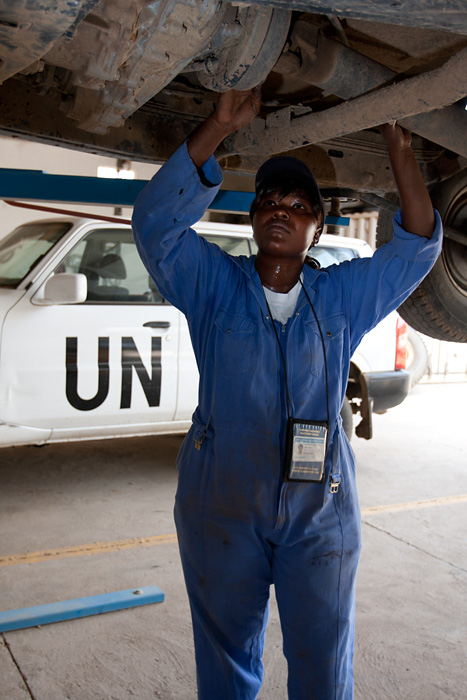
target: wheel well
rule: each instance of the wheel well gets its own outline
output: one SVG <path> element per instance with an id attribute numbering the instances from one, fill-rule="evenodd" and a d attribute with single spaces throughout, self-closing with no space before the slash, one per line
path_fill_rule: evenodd
<path id="1" fill-rule="evenodd" d="M 354 415 L 360 412 L 361 418 L 360 422 L 355 429 L 356 436 L 366 439 L 371 439 L 372 435 L 372 408 L 370 403 L 367 386 L 364 375 L 352 361 L 350 364 L 348 381 L 346 391 L 346 395 L 349 401 Z"/>

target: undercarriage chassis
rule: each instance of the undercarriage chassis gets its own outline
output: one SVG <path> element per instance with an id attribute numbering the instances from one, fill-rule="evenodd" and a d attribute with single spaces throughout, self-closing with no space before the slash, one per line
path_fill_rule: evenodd
<path id="1" fill-rule="evenodd" d="M 453 181 L 461 183 L 453 195 L 456 206 L 449 223 L 458 247 L 445 257 L 446 277 L 464 301 L 462 318 L 437 306 L 436 316 L 450 314 L 450 320 L 429 333 L 438 337 L 467 341 L 467 276 L 464 178 L 467 165 L 466 97 L 467 93 L 467 13 L 464 0 L 414 0 L 404 4 L 386 0 L 333 2 L 298 0 L 251 0 L 242 3 L 219 0 L 58 0 L 53 3 L 25 0 L 14 2 L 0 2 L 0 133 L 130 160 L 163 162 L 212 110 L 218 92 L 262 85 L 262 111 L 249 128 L 225 141 L 217 154 L 225 171 L 251 176 L 268 155 L 291 151 L 311 164 L 320 184 L 337 194 L 346 188 L 362 198 L 377 195 L 383 198 L 394 189 L 384 146 L 377 125 L 395 119 L 414 134 L 413 143 L 427 185 L 438 193 L 444 184 L 451 193 Z"/>

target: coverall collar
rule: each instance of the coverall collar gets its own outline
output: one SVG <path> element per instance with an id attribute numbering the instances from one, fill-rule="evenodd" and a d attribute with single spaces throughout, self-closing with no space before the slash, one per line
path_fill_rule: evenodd
<path id="1" fill-rule="evenodd" d="M 268 317 L 269 313 L 260 277 L 255 266 L 256 255 L 253 255 L 247 258 L 245 257 L 233 258 L 234 262 L 240 266 L 251 282 L 251 288 L 259 304 L 264 318 Z M 303 283 L 310 299 L 312 301 L 316 293 L 314 288 L 314 284 L 320 271 L 315 270 L 307 265 L 304 265 L 302 269 L 303 275 Z M 297 311 L 301 310 L 308 302 L 308 301 L 302 289 L 297 304 Z"/>

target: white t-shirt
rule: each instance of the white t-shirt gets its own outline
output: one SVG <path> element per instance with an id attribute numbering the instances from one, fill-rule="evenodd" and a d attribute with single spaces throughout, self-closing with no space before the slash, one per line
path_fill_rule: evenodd
<path id="1" fill-rule="evenodd" d="M 295 309 L 301 288 L 301 284 L 299 280 L 294 287 L 286 293 L 281 293 L 275 292 L 263 286 L 263 288 L 272 316 L 274 320 L 277 320 L 283 324 L 286 324 L 288 319 L 291 317 Z M 300 280 L 302 277 L 301 273 Z"/>

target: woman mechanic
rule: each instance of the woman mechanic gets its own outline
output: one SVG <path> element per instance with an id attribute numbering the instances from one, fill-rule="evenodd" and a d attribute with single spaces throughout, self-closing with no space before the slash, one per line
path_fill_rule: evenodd
<path id="1" fill-rule="evenodd" d="M 350 700 L 353 696 L 353 650 L 356 571 L 360 547 L 360 518 L 355 479 L 355 462 L 339 416 L 346 389 L 350 358 L 363 336 L 411 293 L 431 268 L 440 250 L 441 228 L 410 146 L 410 137 L 395 124 L 382 127 L 401 200 L 401 209 L 394 219 L 394 240 L 378 249 L 371 259 L 357 259 L 321 270 L 304 263 L 309 248 L 317 243 L 324 221 L 323 203 L 312 173 L 303 162 L 288 158 L 271 159 L 261 166 L 256 179 L 256 197 L 252 206 L 252 226 L 259 253 L 251 257 L 232 257 L 200 237 L 189 227 L 200 219 L 218 191 L 223 175 L 212 154 L 226 136 L 250 122 L 259 109 L 259 93 L 254 91 L 222 93 L 213 113 L 157 173 L 137 200 L 132 224 L 140 255 L 163 295 L 186 315 L 200 375 L 199 404 L 177 460 L 179 476 L 175 516 L 182 562 L 192 614 L 200 700 L 252 700 L 257 697 L 263 677 L 262 655 L 270 584 L 275 586 L 288 669 L 288 697 L 292 700 Z"/>

